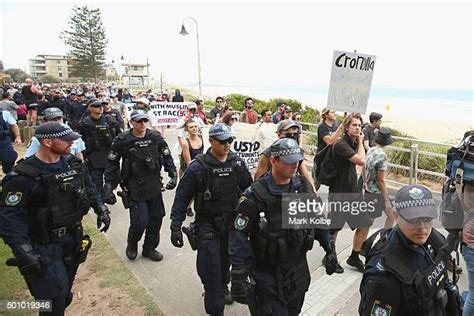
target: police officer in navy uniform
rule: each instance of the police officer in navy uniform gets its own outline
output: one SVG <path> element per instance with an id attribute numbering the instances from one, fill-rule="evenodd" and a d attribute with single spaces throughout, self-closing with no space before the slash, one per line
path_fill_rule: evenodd
<path id="1" fill-rule="evenodd" d="M 163 255 L 156 250 L 160 241 L 160 230 L 165 211 L 161 189 L 162 181 L 160 174 L 163 166 L 170 179 L 165 188 L 171 190 L 175 188 L 177 183 L 177 172 L 168 145 L 158 132 L 147 128 L 149 120 L 148 115 L 142 111 L 133 111 L 130 117 L 133 128 L 118 135 L 112 144 L 105 173 L 105 183 L 104 187 L 105 203 L 112 204 L 116 203 L 116 198 L 113 191 L 119 183 L 122 189 L 121 196 L 124 207 L 130 209 L 130 224 L 127 241 L 126 254 L 128 259 L 133 260 L 137 257 L 138 243 L 145 232 L 142 255 L 154 261 L 159 261 L 163 260 Z M 120 167 L 121 158 L 122 162 Z"/>
<path id="2" fill-rule="evenodd" d="M 361 300 L 359 307 L 359 315 L 446 315 L 449 290 L 447 267 L 448 254 L 446 241 L 443 235 L 433 227 L 433 219 L 438 217 L 435 202 L 430 191 L 424 187 L 417 184 L 400 188 L 395 197 L 396 218 L 398 225 L 392 229 L 379 231 L 367 239 L 362 249 L 366 254 L 366 266 L 360 286 Z M 379 235 L 379 241 L 373 246 L 374 239 Z"/>
<path id="3" fill-rule="evenodd" d="M 190 202 L 194 198 L 196 217 L 194 224 L 197 228 L 198 249 L 197 258 L 197 271 L 205 290 L 204 300 L 206 312 L 211 315 L 223 315 L 224 305 L 233 303 L 227 285 L 230 280 L 227 235 L 228 237 L 228 217 L 237 204 L 240 193 L 248 187 L 252 181 L 250 174 L 241 158 L 230 151 L 231 145 L 234 140 L 230 127 L 224 124 L 216 124 L 209 129 L 209 140 L 211 147 L 206 153 L 196 156 L 194 161 L 189 165 L 179 183 L 172 208 L 171 219 L 171 241 L 174 246 L 183 247 L 183 236 L 181 230 L 182 223 L 186 218 L 186 211 Z"/>
<path id="4" fill-rule="evenodd" d="M 87 110 L 87 104 L 85 99 L 84 101 L 84 91 L 77 91 L 74 96 L 73 100 L 71 100 L 66 104 L 64 112 L 65 116 L 69 119 L 70 125 L 73 130 L 77 129 L 79 122 Z"/>
<path id="5" fill-rule="evenodd" d="M 318 241 L 326 253 L 325 267 L 328 274 L 334 273 L 338 264 L 334 244 L 329 233 L 328 227 L 312 225 L 301 227 L 284 229 L 282 216 L 287 212 L 282 205 L 282 194 L 294 193 L 296 198 L 300 193 L 307 193 L 306 198 L 317 199 L 311 184 L 304 176 L 296 175 L 299 164 L 304 159 L 303 152 L 294 139 L 283 138 L 272 144 L 269 158 L 271 165 L 271 170 L 255 182 L 242 196 L 230 222 L 229 243 L 229 252 L 232 265 L 232 296 L 237 302 L 248 305 L 252 315 L 298 315 L 302 307 L 305 295 L 310 283 L 310 273 L 305 253 L 313 248 L 314 239 Z"/>
<path id="6" fill-rule="evenodd" d="M 100 100 L 96 100 L 88 105 L 88 113 L 78 124 L 77 128 L 83 139 L 86 145 L 86 149 L 83 152 L 84 159 L 87 167 L 88 167 L 92 180 L 103 197 L 103 176 L 107 162 L 108 153 L 114 139 L 121 131 L 120 125 L 113 116 L 105 115 L 103 114 L 105 102 Z"/>
<path id="7" fill-rule="evenodd" d="M 7 173 L 11 171 L 13 167 L 18 156 L 12 145 L 12 140 L 14 140 L 15 144 L 20 144 L 21 142 L 20 132 L 17 124 L 15 119 L 11 113 L 7 111 L 0 111 L 0 160 L 4 173 Z"/>
<path id="8" fill-rule="evenodd" d="M 73 132 L 67 125 L 57 122 L 46 122 L 36 129 L 35 137 L 40 140 L 41 146 L 37 153 L 25 160 L 20 161 L 11 173 L 6 176 L 2 184 L 2 196 L 0 202 L 0 235 L 13 252 L 14 258 L 7 260 L 7 265 L 14 265 L 18 267 L 35 299 L 52 300 L 52 311 L 54 315 L 63 315 L 65 309 L 72 301 L 71 287 L 79 264 L 85 261 L 91 242 L 89 237 L 83 235 L 81 220 L 92 206 L 97 216 L 97 225 L 104 232 L 109 228 L 110 222 L 109 212 L 94 187 L 85 167 L 79 159 L 70 154 L 70 148 L 74 140 L 80 138 L 79 134 Z"/>

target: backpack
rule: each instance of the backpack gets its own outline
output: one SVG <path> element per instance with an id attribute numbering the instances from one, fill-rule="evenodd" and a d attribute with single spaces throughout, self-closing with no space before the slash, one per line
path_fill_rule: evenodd
<path id="1" fill-rule="evenodd" d="M 315 156 L 314 161 L 318 168 L 317 178 L 320 183 L 326 185 L 333 188 L 336 184 L 337 176 L 337 169 L 335 164 L 334 155 L 334 143 L 328 145 Z"/>
<path id="2" fill-rule="evenodd" d="M 456 179 L 458 168 L 463 169 L 463 178 L 474 182 L 474 132 L 466 132 L 460 144 L 449 149 L 447 155 L 445 174 L 448 177 L 443 186 L 442 191 L 442 202 L 440 206 L 441 220 L 444 227 L 450 232 L 455 232 L 462 229 L 464 221 L 464 209 L 456 190 Z M 469 216 L 473 216 L 474 214 L 469 214 Z"/>

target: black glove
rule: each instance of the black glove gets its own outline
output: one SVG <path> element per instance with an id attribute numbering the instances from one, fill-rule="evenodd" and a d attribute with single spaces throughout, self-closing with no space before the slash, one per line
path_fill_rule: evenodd
<path id="1" fill-rule="evenodd" d="M 111 184 L 109 183 L 105 183 L 104 186 L 103 191 L 104 189 L 104 201 L 105 203 L 110 205 L 114 205 L 117 201 L 115 194 L 113 193 L 113 189 Z"/>
<path id="2" fill-rule="evenodd" d="M 174 225 L 172 224 L 170 228 L 171 228 L 171 241 L 173 245 L 174 246 L 179 248 L 183 247 L 183 235 L 180 226 Z"/>
<path id="3" fill-rule="evenodd" d="M 247 271 L 243 270 L 239 270 L 231 269 L 231 295 L 233 300 L 239 303 L 248 305 L 249 301 L 249 296 L 251 288 L 251 284 L 248 280 L 248 275 Z"/>
<path id="4" fill-rule="evenodd" d="M 24 276 L 26 280 L 32 280 L 42 276 L 41 256 L 35 253 L 31 245 L 26 243 L 13 250 L 13 252 L 16 258 L 16 264 L 20 271 L 20 273 Z"/>
<path id="5" fill-rule="evenodd" d="M 328 274 L 329 275 L 333 274 L 336 270 L 338 265 L 337 254 L 336 252 L 334 243 L 332 241 L 330 248 L 326 253 L 325 257 L 324 258 L 324 263 L 327 275 Z"/>
<path id="6" fill-rule="evenodd" d="M 169 170 L 168 175 L 170 178 L 169 182 L 167 183 L 166 188 L 168 190 L 172 190 L 176 187 L 177 183 L 177 175 L 175 171 L 170 171 Z"/>
<path id="7" fill-rule="evenodd" d="M 101 205 L 97 211 L 96 209 L 97 219 L 97 228 L 101 230 L 99 231 L 102 232 L 106 232 L 109 228 L 111 221 L 109 209 L 105 205 Z M 103 225 L 102 229 L 100 229 L 101 227 L 102 223 Z"/>

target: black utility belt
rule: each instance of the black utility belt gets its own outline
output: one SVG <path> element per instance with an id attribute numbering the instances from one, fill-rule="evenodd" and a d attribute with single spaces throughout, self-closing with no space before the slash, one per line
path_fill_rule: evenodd
<path id="1" fill-rule="evenodd" d="M 81 222 L 79 222 L 69 226 L 65 226 L 57 228 L 51 230 L 47 236 L 43 236 L 39 238 L 40 242 L 46 243 L 61 240 L 67 234 L 72 234 L 80 232 L 84 231 L 83 230 Z"/>

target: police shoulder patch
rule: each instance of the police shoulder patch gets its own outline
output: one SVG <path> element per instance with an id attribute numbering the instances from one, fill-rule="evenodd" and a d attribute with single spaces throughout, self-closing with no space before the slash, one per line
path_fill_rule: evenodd
<path id="1" fill-rule="evenodd" d="M 170 155 L 170 151 L 168 147 L 165 147 L 162 152 L 163 152 L 164 155 Z"/>
<path id="2" fill-rule="evenodd" d="M 108 159 L 111 160 L 115 160 L 117 158 L 118 154 L 115 152 L 114 151 L 110 151 L 109 156 L 108 154 Z"/>
<path id="3" fill-rule="evenodd" d="M 249 221 L 249 217 L 239 213 L 236 217 L 234 221 L 234 227 L 235 229 L 240 231 L 244 230 L 247 226 Z"/>
<path id="4" fill-rule="evenodd" d="M 23 194 L 22 192 L 17 192 L 9 191 L 6 195 L 5 201 L 5 205 L 10 206 L 15 206 L 17 205 L 21 202 Z"/>
<path id="5" fill-rule="evenodd" d="M 370 315 L 375 316 L 387 316 L 391 315 L 392 310 L 392 306 L 387 304 L 385 304 L 378 300 L 375 300 L 371 311 Z"/>

